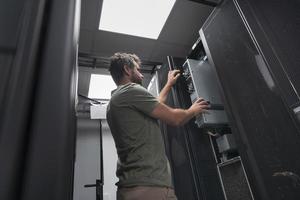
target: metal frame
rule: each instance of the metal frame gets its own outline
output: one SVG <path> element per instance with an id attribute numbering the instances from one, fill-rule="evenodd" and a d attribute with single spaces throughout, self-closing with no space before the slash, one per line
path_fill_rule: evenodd
<path id="1" fill-rule="evenodd" d="M 104 68 L 108 69 L 110 64 L 110 62 L 109 57 L 107 57 L 99 56 L 95 54 L 83 52 L 79 52 L 78 62 L 80 67 L 100 68 Z M 155 71 L 157 66 L 163 64 L 159 62 L 154 62 L 145 60 L 141 60 L 141 72 L 145 73 L 149 73 L 153 74 Z"/>
<path id="2" fill-rule="evenodd" d="M 251 187 L 248 180 L 246 172 L 244 168 L 244 166 L 240 156 L 233 158 L 225 162 L 217 164 L 217 168 L 220 179 L 221 184 L 225 199 L 227 200 L 227 198 L 223 182 L 222 176 L 220 171 L 220 167 L 229 165 L 236 162 L 240 161 L 244 175 L 245 175 L 246 182 L 249 188 L 250 193 L 253 200 L 254 200 L 254 198 Z"/>

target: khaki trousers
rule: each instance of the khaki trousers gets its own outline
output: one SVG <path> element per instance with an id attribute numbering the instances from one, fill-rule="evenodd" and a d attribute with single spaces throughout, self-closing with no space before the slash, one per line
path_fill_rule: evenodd
<path id="1" fill-rule="evenodd" d="M 141 186 L 137 186 L 135 187 L 128 187 L 118 188 L 117 193 L 117 200 L 177 200 L 177 198 L 172 188 L 164 187 L 159 187 Z"/>

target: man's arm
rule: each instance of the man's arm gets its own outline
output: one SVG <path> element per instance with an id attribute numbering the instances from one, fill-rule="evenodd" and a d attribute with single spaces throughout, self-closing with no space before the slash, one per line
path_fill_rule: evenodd
<path id="1" fill-rule="evenodd" d="M 201 98 L 198 99 L 198 100 L 193 103 L 189 109 L 182 109 L 172 108 L 168 106 L 161 102 L 155 107 L 151 114 L 151 116 L 155 118 L 163 121 L 168 124 L 176 126 L 179 126 L 184 124 L 197 115 L 201 113 L 206 112 L 209 107 L 209 104 Z"/>
<path id="2" fill-rule="evenodd" d="M 175 84 L 177 80 L 180 75 L 180 70 L 172 70 L 174 71 L 169 71 L 168 76 L 168 80 L 166 84 L 162 90 L 161 91 L 158 97 L 159 102 L 164 103 L 165 103 L 169 92 L 174 84 Z"/>

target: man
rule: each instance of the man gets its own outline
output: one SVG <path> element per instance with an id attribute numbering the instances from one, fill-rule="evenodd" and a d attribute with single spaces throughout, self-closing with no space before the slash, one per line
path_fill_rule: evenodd
<path id="1" fill-rule="evenodd" d="M 151 95 L 146 89 L 141 86 L 143 76 L 140 72 L 140 60 L 135 54 L 117 53 L 111 57 L 110 72 L 113 79 L 117 86 L 117 89 L 113 91 L 110 102 L 107 108 L 107 120 L 114 139 L 118 155 L 117 171 L 116 173 L 119 178 L 117 196 L 117 200 L 175 200 L 177 199 L 172 188 L 170 171 L 168 168 L 168 161 L 166 156 L 162 136 L 158 125 L 157 118 L 168 124 L 177 126 L 182 125 L 200 113 L 205 111 L 209 106 L 207 102 L 202 99 L 198 99 L 189 109 L 175 109 L 165 105 L 168 93 L 180 75 L 179 70 L 170 71 L 168 75 L 168 80 L 165 86 L 162 90 L 158 98 Z"/>

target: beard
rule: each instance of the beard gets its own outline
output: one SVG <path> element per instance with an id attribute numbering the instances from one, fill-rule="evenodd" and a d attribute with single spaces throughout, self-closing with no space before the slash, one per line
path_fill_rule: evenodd
<path id="1" fill-rule="evenodd" d="M 141 85 L 142 85 L 142 78 L 141 78 L 135 74 L 132 74 L 131 78 L 131 82 Z"/>
<path id="2" fill-rule="evenodd" d="M 131 81 L 132 82 L 137 84 L 142 85 L 142 80 L 140 78 L 134 77 L 133 77 Z"/>

